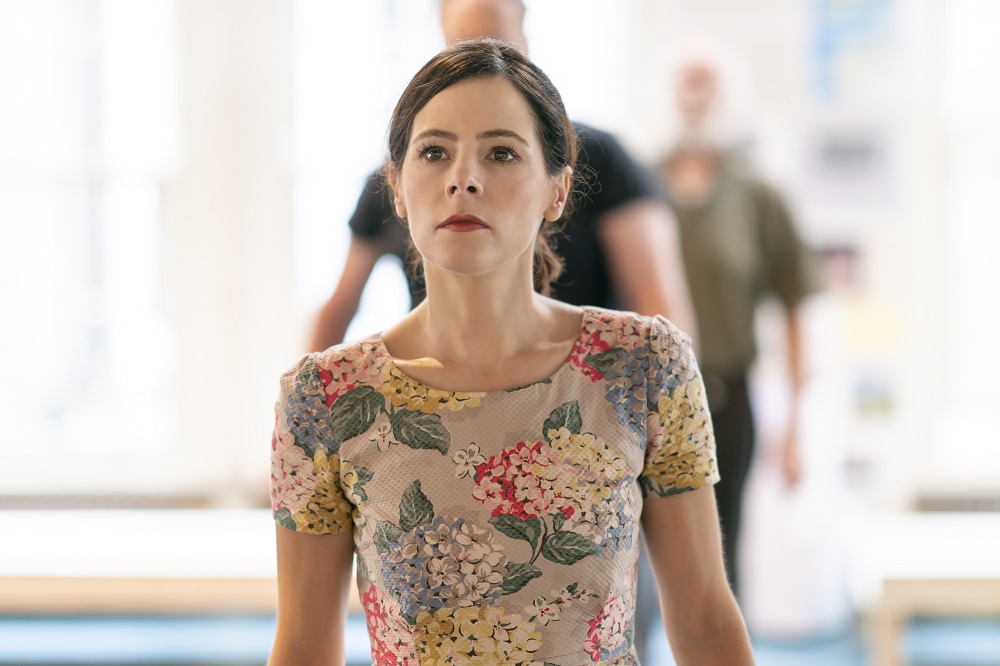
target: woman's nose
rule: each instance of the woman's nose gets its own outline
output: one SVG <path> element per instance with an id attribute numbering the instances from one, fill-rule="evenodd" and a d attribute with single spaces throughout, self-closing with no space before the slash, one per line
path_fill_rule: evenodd
<path id="1" fill-rule="evenodd" d="M 458 196 L 463 194 L 474 195 L 480 195 L 483 190 L 481 180 L 473 167 L 467 164 L 457 163 L 453 169 L 447 187 L 447 192 L 450 197 Z"/>
<path id="2" fill-rule="evenodd" d="M 477 194 L 479 190 L 478 186 L 473 183 L 464 184 L 464 191 L 470 194 Z M 453 196 L 463 189 L 463 186 L 457 183 L 453 183 L 449 185 L 448 193 Z"/>

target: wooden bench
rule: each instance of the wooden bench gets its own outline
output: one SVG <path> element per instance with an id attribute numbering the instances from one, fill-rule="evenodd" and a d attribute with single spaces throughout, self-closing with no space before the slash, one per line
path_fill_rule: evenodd
<path id="1" fill-rule="evenodd" d="M 273 523 L 267 510 L 0 510 L 0 530 L 7 545 L 0 551 L 0 614 L 53 614 L 204 613 L 208 612 L 269 613 L 276 612 L 276 561 Z M 352 585 L 351 610 L 360 613 L 362 605 Z"/>

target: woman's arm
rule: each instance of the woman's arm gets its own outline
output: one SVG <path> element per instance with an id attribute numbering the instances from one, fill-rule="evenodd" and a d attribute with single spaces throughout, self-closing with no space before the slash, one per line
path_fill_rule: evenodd
<path id="1" fill-rule="evenodd" d="M 754 663 L 750 641 L 739 609 L 727 583 L 723 562 L 720 532 L 713 489 L 709 486 L 664 498 L 650 498 L 645 501 L 641 518 L 651 566 L 657 582 L 665 628 L 678 666 L 742 666 Z"/>
<path id="2" fill-rule="evenodd" d="M 350 531 L 329 535 L 317 535 L 298 532 L 276 525 L 278 570 L 278 606 L 276 639 L 267 666 L 338 666 L 344 664 L 344 631 L 347 612 L 354 550 L 353 536 Z"/>

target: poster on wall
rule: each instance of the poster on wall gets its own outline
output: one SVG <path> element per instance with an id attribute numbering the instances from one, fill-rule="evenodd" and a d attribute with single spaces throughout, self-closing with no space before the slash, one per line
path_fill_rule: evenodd
<path id="1" fill-rule="evenodd" d="M 902 76 L 896 2 L 892 0 L 812 0 L 809 13 L 808 74 L 808 99 L 811 121 L 802 128 L 799 191 L 805 214 L 816 236 L 830 243 L 848 243 L 858 240 L 864 230 L 893 222 L 895 206 L 897 138 Z"/>

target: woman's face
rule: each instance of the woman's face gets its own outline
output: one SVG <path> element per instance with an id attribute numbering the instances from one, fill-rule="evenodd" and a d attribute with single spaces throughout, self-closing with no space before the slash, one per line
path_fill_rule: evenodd
<path id="1" fill-rule="evenodd" d="M 437 269 L 460 275 L 479 276 L 501 271 L 505 276 L 526 270 L 529 279 L 534 243 L 543 218 L 554 222 L 560 216 L 568 192 L 570 168 L 553 178 L 547 174 L 534 117 L 524 97 L 505 78 L 479 77 L 458 82 L 437 94 L 417 113 L 401 170 L 390 175 L 398 215 L 407 219 L 410 232 L 429 275 Z"/>

